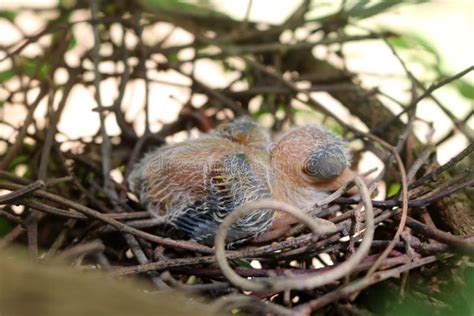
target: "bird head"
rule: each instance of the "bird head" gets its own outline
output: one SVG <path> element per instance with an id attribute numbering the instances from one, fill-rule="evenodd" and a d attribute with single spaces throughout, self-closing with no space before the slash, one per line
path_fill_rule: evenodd
<path id="1" fill-rule="evenodd" d="M 336 189 L 351 178 L 355 174 L 349 169 L 351 161 L 351 156 L 344 141 L 333 133 L 318 126 L 309 125 L 300 127 L 294 128 L 283 134 L 270 150 L 273 167 L 284 177 L 293 183 L 291 184 L 302 187 L 312 187 L 322 191 L 331 191 Z"/>
<path id="2" fill-rule="evenodd" d="M 247 116 L 242 116 L 229 123 L 222 123 L 212 132 L 216 135 L 227 138 L 234 142 L 254 147 L 262 148 L 266 149 L 270 141 L 270 136 L 267 130 L 258 125 L 251 117 Z"/>

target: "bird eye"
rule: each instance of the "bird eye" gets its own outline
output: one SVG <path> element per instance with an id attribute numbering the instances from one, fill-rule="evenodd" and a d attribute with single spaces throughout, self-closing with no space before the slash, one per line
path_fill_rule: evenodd
<path id="1" fill-rule="evenodd" d="M 305 162 L 304 165 L 304 172 L 309 175 L 315 178 L 323 180 L 327 180 L 335 177 L 339 175 L 343 172 L 346 167 L 346 159 L 342 151 L 336 148 L 323 148 L 311 154 Z"/>
<path id="2" fill-rule="evenodd" d="M 313 155 L 306 161 L 304 170 L 308 175 L 315 176 L 319 175 L 318 165 L 320 159 L 317 157 Z"/>

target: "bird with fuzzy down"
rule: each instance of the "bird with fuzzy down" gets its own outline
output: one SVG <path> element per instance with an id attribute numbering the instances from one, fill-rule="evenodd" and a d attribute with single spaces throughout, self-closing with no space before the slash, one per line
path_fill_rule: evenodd
<path id="1" fill-rule="evenodd" d="M 215 130 L 196 139 L 161 147 L 149 153 L 135 166 L 128 179 L 131 190 L 139 196 L 141 202 L 150 211 L 163 217 L 165 221 L 198 242 L 209 245 L 213 244 L 215 234 L 219 225 L 227 214 L 243 204 L 263 198 L 272 198 L 268 168 L 270 162 L 267 150 L 270 143 L 270 134 L 248 117 L 241 117 L 233 122 L 220 125 Z M 259 210 L 243 217 L 232 226 L 228 234 L 228 242 L 259 235 L 272 223 L 273 210 Z"/>
<path id="2" fill-rule="evenodd" d="M 304 125 L 306 126 L 295 127 L 280 135 L 270 148 L 270 163 L 272 190 L 273 198 L 293 205 L 305 210 L 309 210 L 319 201 L 327 197 L 329 193 L 336 190 L 355 177 L 356 173 L 350 169 L 351 161 L 351 155 L 344 140 L 333 133 L 319 126 L 313 125 Z M 284 213 L 275 212 L 270 231 L 256 240 L 261 241 L 275 238 L 286 232 L 285 227 L 295 222 Z"/>
<path id="3" fill-rule="evenodd" d="M 187 235 L 192 239 L 203 244 L 212 245 L 219 225 L 225 216 L 241 205 L 261 199 L 271 198 L 292 204 L 306 210 L 354 176 L 354 172 L 349 169 L 351 158 L 344 141 L 332 133 L 320 127 L 311 125 L 293 128 L 279 137 L 275 143 L 271 142 L 269 132 L 246 115 L 228 123 L 222 124 L 212 131 L 196 139 L 161 147 L 149 153 L 135 165 L 128 179 L 131 190 L 139 196 L 141 202 L 149 211 L 162 217 L 168 223 Z M 261 241 L 277 237 L 280 233 L 271 233 L 293 222 L 292 220 L 277 211 L 265 209 L 252 212 L 242 217 L 232 225 L 227 235 L 227 242 L 256 238 Z"/>

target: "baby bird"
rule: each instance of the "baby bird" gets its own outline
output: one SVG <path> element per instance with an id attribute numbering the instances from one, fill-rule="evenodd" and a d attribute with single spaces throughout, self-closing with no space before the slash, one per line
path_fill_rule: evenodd
<path id="1" fill-rule="evenodd" d="M 328 196 L 330 192 L 336 190 L 354 177 L 356 173 L 350 169 L 351 157 L 344 140 L 326 129 L 313 125 L 308 125 L 299 127 L 295 127 L 280 136 L 270 150 L 272 194 L 273 198 L 296 206 L 304 210 L 309 210 L 319 201 Z M 285 227 L 296 222 L 285 213 L 275 212 L 271 228 L 272 233 L 257 238 L 259 242 L 275 238 L 286 232 Z"/>
<path id="2" fill-rule="evenodd" d="M 131 190 L 139 196 L 142 203 L 151 211 L 163 216 L 166 221 L 195 240 L 203 244 L 212 245 L 217 228 L 227 214 L 239 206 L 254 200 L 271 197 L 268 167 L 270 162 L 267 150 L 270 140 L 269 133 L 248 117 L 241 117 L 233 122 L 219 126 L 212 132 L 197 139 L 161 147 L 145 156 L 134 168 L 128 179 Z M 240 218 L 229 230 L 227 238 L 229 242 L 259 235 L 270 225 L 274 210 L 258 210 Z"/>
<path id="3" fill-rule="evenodd" d="M 242 117 L 217 127 L 214 131 L 197 139 L 162 147 L 146 155 L 135 167 L 128 179 L 131 190 L 140 196 L 141 202 L 151 211 L 163 216 L 166 221 L 200 243 L 212 245 L 219 225 L 225 216 L 241 205 L 260 199 L 271 198 L 287 202 L 306 210 L 351 178 L 354 174 L 349 168 L 351 158 L 343 140 L 327 130 L 314 126 L 296 127 L 283 134 L 275 143 L 271 143 L 269 133 L 248 117 Z M 277 211 L 269 210 L 257 210 L 242 217 L 229 229 L 227 236 L 227 242 L 257 237 L 269 230 L 276 231 L 289 224 L 293 223 L 292 219 Z M 276 237 L 279 233 L 268 236 Z M 264 236 L 260 241 L 267 240 Z"/>
<path id="4" fill-rule="evenodd" d="M 274 197 L 304 209 L 310 208 L 318 201 L 327 196 L 329 192 L 335 190 L 354 177 L 355 173 L 349 169 L 351 161 L 351 156 L 344 141 L 339 137 L 325 129 L 312 125 L 307 125 L 293 128 L 281 135 L 271 150 L 272 190 Z"/>

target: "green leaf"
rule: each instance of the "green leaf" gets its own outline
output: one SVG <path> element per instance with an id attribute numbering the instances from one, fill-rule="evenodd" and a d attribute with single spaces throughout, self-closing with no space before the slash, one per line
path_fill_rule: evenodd
<path id="1" fill-rule="evenodd" d="M 237 267 L 244 268 L 252 268 L 252 266 L 251 266 L 249 261 L 242 259 L 235 259 L 234 262 L 235 263 Z"/>
<path id="2" fill-rule="evenodd" d="M 106 3 L 102 8 L 103 12 L 107 15 L 111 15 L 110 16 L 117 14 L 116 12 L 117 8 L 117 4 L 113 2 L 109 2 L 111 3 Z"/>
<path id="3" fill-rule="evenodd" d="M 464 97 L 470 99 L 474 99 L 474 86 L 465 80 L 461 79 L 459 79 L 455 81 L 454 80 L 453 84 L 459 93 Z"/>
<path id="4" fill-rule="evenodd" d="M 29 156 L 27 155 L 17 155 L 12 161 L 10 165 L 13 168 L 21 164 L 25 164 L 25 163 L 29 162 Z"/>
<path id="5" fill-rule="evenodd" d="M 71 36 L 71 40 L 70 38 L 68 45 L 68 49 L 67 50 L 73 49 L 73 48 L 77 46 L 77 41 L 75 37 L 73 36 Z"/>
<path id="6" fill-rule="evenodd" d="M 4 236 L 13 229 L 14 226 L 7 219 L 3 218 L 0 217 L 0 237 L 2 237 Z"/>
<path id="7" fill-rule="evenodd" d="M 409 49 L 414 48 L 410 46 L 410 45 L 408 37 L 405 35 L 399 35 L 401 36 L 388 38 L 389 43 L 396 48 Z"/>
<path id="8" fill-rule="evenodd" d="M 0 13 L 0 18 L 3 18 L 13 23 L 14 23 L 15 18 L 16 16 L 16 12 L 9 10 L 1 10 Z"/>
<path id="9" fill-rule="evenodd" d="M 193 275 L 191 275 L 186 282 L 187 285 L 193 285 L 199 283 L 196 281 L 198 281 L 197 277 Z"/>
<path id="10" fill-rule="evenodd" d="M 150 6 L 151 6 L 163 9 L 174 10 L 179 10 L 188 11 L 193 10 L 197 8 L 198 7 L 194 5 L 183 1 L 177 0 L 143 0 L 144 3 Z"/>
<path id="11" fill-rule="evenodd" d="M 395 6 L 403 4 L 416 4 L 420 3 L 427 2 L 427 0 L 414 0 L 410 1 L 402 0 L 378 1 L 359 0 L 361 1 L 356 1 L 356 4 L 351 8 L 347 10 L 346 14 L 348 17 L 352 17 L 360 19 L 368 18 L 370 17 L 384 12 Z"/>
<path id="12" fill-rule="evenodd" d="M 347 12 L 349 16 L 364 19 L 362 18 L 367 18 L 371 16 L 376 15 L 385 11 L 392 7 L 401 3 L 401 1 L 400 0 L 392 1 L 383 1 L 375 4 L 371 6 L 367 6 L 365 5 L 371 2 L 362 1 L 363 5 L 358 4 L 351 9 Z"/>
<path id="13" fill-rule="evenodd" d="M 400 191 L 401 185 L 400 183 L 392 183 L 389 188 L 387 193 L 387 197 L 392 197 L 396 195 Z"/>
<path id="14" fill-rule="evenodd" d="M 230 73 L 235 71 L 235 68 L 230 65 L 229 63 L 224 61 L 222 64 L 223 64 L 223 67 L 224 73 Z"/>
<path id="15" fill-rule="evenodd" d="M 338 124 L 334 124 L 334 125 L 330 127 L 331 131 L 332 131 L 336 134 L 340 136 L 343 136 L 345 131 L 345 129 L 341 126 Z"/>
<path id="16" fill-rule="evenodd" d="M 431 42 L 430 42 L 419 35 L 411 33 L 413 34 L 403 34 L 398 37 L 392 38 L 388 40 L 395 48 L 399 48 L 411 52 L 413 61 L 423 66 L 428 69 L 433 70 L 439 75 L 440 73 L 441 66 L 443 62 L 441 56 Z M 427 53 L 433 57 L 434 61 L 426 61 L 426 55 L 420 54 L 420 51 L 426 53 Z"/>
<path id="17" fill-rule="evenodd" d="M 168 61 L 168 62 L 172 63 L 173 62 L 178 62 L 179 58 L 178 57 L 178 52 L 173 52 L 175 53 L 168 54 L 166 57 Z"/>
<path id="18" fill-rule="evenodd" d="M 404 49 L 414 50 L 421 49 L 435 56 L 438 61 L 440 56 L 436 48 L 427 40 L 417 34 L 412 33 L 410 34 L 403 34 L 398 37 L 394 37 L 389 39 L 389 41 L 393 46 Z"/>
<path id="19" fill-rule="evenodd" d="M 261 108 L 257 111 L 253 113 L 252 114 L 253 117 L 257 120 L 258 120 L 264 115 L 269 113 L 268 109 L 264 107 Z"/>
<path id="20" fill-rule="evenodd" d="M 209 1 L 204 1 L 196 3 L 191 3 L 187 1 L 179 0 L 141 0 L 140 2 L 149 7 L 155 10 L 168 12 L 183 15 L 197 16 L 204 17 L 213 17 L 218 16 L 225 17 L 225 14 L 219 12 L 212 7 L 212 3 Z"/>
<path id="21" fill-rule="evenodd" d="M 364 10 L 366 5 L 369 3 L 369 0 L 358 0 L 353 7 L 348 10 L 348 12 L 350 12 L 355 13 L 360 12 Z"/>
<path id="22" fill-rule="evenodd" d="M 0 83 L 8 81 L 10 79 L 16 75 L 15 71 L 11 69 L 8 70 L 0 72 Z"/>
<path id="23" fill-rule="evenodd" d="M 59 3 L 61 7 L 68 8 L 68 9 L 73 7 L 75 5 L 76 1 L 74 0 L 59 0 Z"/>
<path id="24" fill-rule="evenodd" d="M 244 78 L 246 82 L 247 80 L 247 82 L 250 87 L 255 85 L 255 78 L 251 75 L 245 75 Z"/>
<path id="25" fill-rule="evenodd" d="M 23 58 L 20 64 L 22 68 L 24 73 L 28 76 L 39 80 L 44 80 L 49 74 L 51 66 L 49 64 L 45 63 L 40 60 L 36 60 L 27 58 Z"/>
<path id="26" fill-rule="evenodd" d="M 395 47 L 411 53 L 411 61 L 424 67 L 426 72 L 433 72 L 439 79 L 451 77 L 453 75 L 443 69 L 443 61 L 435 46 L 427 40 L 416 34 L 404 34 L 398 37 L 389 39 L 389 42 Z M 465 79 L 459 79 L 451 83 L 462 96 L 468 99 L 474 99 L 474 86 Z M 420 54 L 420 50 L 433 56 L 433 61 L 425 55 Z"/>

